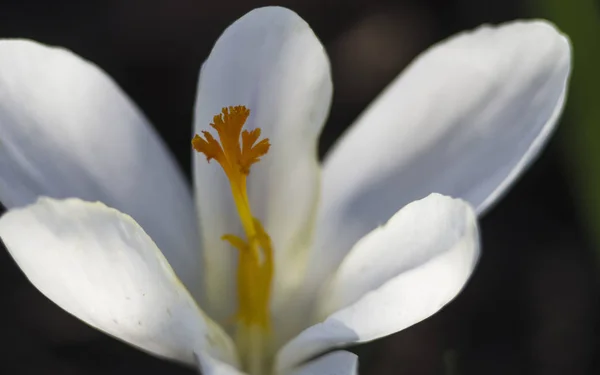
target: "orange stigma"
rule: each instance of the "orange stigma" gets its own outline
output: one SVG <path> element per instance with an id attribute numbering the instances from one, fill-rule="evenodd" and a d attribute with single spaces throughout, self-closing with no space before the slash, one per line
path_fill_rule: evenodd
<path id="1" fill-rule="evenodd" d="M 242 130 L 243 126 L 250 114 L 250 110 L 243 106 L 232 106 L 222 109 L 221 113 L 213 117 L 213 123 L 209 124 L 217 131 L 220 143 L 207 131 L 202 131 L 204 138 L 196 134 L 192 140 L 192 144 L 195 150 L 206 155 L 207 160 L 216 159 L 230 179 L 237 172 L 245 175 L 249 174 L 251 165 L 260 161 L 260 158 L 268 152 L 270 145 L 268 138 L 265 138 L 257 142 L 261 134 L 261 128 L 256 128 L 250 131 L 246 130 Z"/>

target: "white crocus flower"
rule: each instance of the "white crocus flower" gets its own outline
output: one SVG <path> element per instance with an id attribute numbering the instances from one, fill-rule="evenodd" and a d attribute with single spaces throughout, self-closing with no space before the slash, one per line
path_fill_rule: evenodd
<path id="1" fill-rule="evenodd" d="M 200 73 L 195 111 L 195 149 L 194 174 L 196 205 L 174 160 L 144 116 L 109 77 L 97 67 L 66 51 L 23 40 L 0 41 L 0 199 L 9 210 L 0 220 L 0 237 L 29 280 L 52 301 L 88 324 L 154 355 L 199 365 L 205 374 L 355 374 L 356 356 L 337 350 L 309 362 L 321 353 L 395 333 L 434 314 L 461 290 L 473 270 L 479 254 L 476 215 L 491 205 L 535 157 L 553 129 L 563 105 L 570 68 L 570 43 L 552 26 L 542 21 L 514 22 L 460 34 L 429 49 L 409 66 L 352 126 L 321 166 L 316 153 L 317 139 L 328 112 L 333 92 L 326 52 L 307 24 L 291 11 L 276 6 L 254 10 L 230 26 L 218 40 Z M 211 121 L 221 137 L 212 138 L 206 132 Z M 465 200 L 434 194 L 409 204 L 435 191 Z M 237 146 L 244 126 L 243 147 Z"/>

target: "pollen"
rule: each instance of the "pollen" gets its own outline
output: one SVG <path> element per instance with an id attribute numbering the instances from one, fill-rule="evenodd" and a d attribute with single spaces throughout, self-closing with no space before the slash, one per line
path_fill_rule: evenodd
<path id="1" fill-rule="evenodd" d="M 244 237 L 225 233 L 221 238 L 230 244 L 238 253 L 237 285 L 238 307 L 235 317 L 237 322 L 243 326 L 240 332 L 251 332 L 257 327 L 267 333 L 270 329 L 270 320 L 269 305 L 272 281 L 274 270 L 273 250 L 271 240 L 259 219 L 253 216 L 247 192 L 246 181 L 252 166 L 260 161 L 269 152 L 270 144 L 268 138 L 261 138 L 261 129 L 257 127 L 251 130 L 242 130 L 250 114 L 250 110 L 243 106 L 231 106 L 222 109 L 221 113 L 214 116 L 210 126 L 217 132 L 218 140 L 208 131 L 202 131 L 200 135 L 195 135 L 192 141 L 193 148 L 206 157 L 207 161 L 216 160 L 222 168 L 229 181 L 233 198 L 244 232 Z M 246 337 L 241 341 L 247 341 Z"/>

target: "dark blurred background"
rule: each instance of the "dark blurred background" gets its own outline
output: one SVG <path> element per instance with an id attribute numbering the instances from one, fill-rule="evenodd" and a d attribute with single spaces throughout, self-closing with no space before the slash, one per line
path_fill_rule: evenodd
<path id="1" fill-rule="evenodd" d="M 464 29 L 520 18 L 548 18 L 571 37 L 575 50 L 574 71 L 568 104 L 560 129 L 540 159 L 503 200 L 482 219 L 483 255 L 477 271 L 462 294 L 439 314 L 403 332 L 355 349 L 361 356 L 361 374 L 487 374 L 600 374 L 599 250 L 600 244 L 600 151 L 599 108 L 596 104 L 600 82 L 600 4 L 593 0 L 292 0 L 274 3 L 292 8 L 309 22 L 326 47 L 332 62 L 335 93 L 331 114 L 321 140 L 321 156 L 345 128 L 404 66 L 431 44 Z M 26 37 L 49 44 L 64 46 L 99 65 L 111 75 L 147 114 L 189 175 L 192 110 L 199 67 L 223 29 L 252 8 L 273 3 L 236 0 L 107 0 L 103 1 L 35 0 L 0 0 L 0 37 Z M 31 287 L 4 249 L 0 249 L 0 374 L 190 374 L 194 371 L 151 357 L 95 331 L 63 312 Z"/>

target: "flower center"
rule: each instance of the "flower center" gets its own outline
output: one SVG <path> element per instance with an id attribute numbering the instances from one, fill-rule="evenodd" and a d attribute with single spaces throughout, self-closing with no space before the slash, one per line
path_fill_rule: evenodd
<path id="1" fill-rule="evenodd" d="M 231 234 L 225 234 L 221 237 L 239 251 L 237 275 L 238 308 L 235 318 L 238 324 L 237 340 L 245 367 L 253 373 L 262 369 L 266 347 L 266 337 L 270 330 L 269 304 L 272 278 L 274 273 L 272 244 L 269 236 L 258 219 L 252 215 L 251 207 L 248 199 L 246 182 L 252 165 L 268 152 L 270 145 L 268 137 L 258 141 L 261 134 L 261 128 L 241 131 L 251 111 L 243 106 L 232 106 L 222 109 L 221 114 L 215 115 L 210 126 L 217 131 L 219 142 L 207 131 L 202 131 L 202 136 L 196 134 L 192 141 L 193 148 L 206 156 L 207 160 L 215 159 L 223 169 L 229 181 L 234 202 L 245 233 L 245 239 Z"/>

